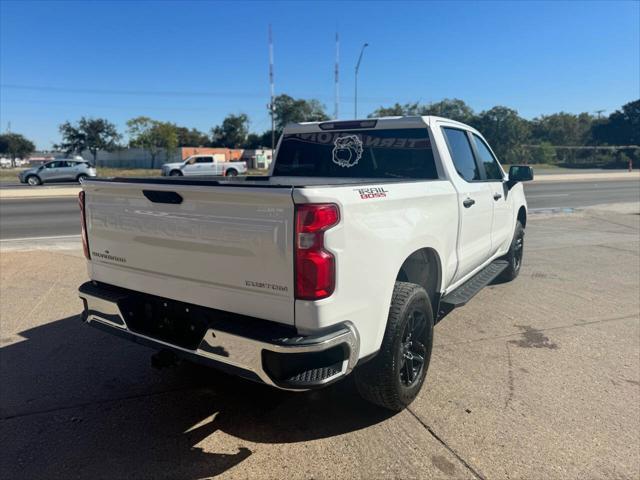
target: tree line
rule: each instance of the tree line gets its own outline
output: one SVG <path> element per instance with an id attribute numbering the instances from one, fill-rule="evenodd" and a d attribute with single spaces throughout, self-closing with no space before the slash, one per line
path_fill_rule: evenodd
<path id="1" fill-rule="evenodd" d="M 472 126 L 482 133 L 489 142 L 502 163 L 509 164 L 521 163 L 544 164 L 615 166 L 626 166 L 631 159 L 635 164 L 640 163 L 640 153 L 637 149 L 601 150 L 575 147 L 640 146 L 640 99 L 627 103 L 607 117 L 600 118 L 589 113 L 574 114 L 563 112 L 540 116 L 530 120 L 522 118 L 516 110 L 503 106 L 497 106 L 477 113 L 463 101 L 458 99 L 445 99 L 431 104 L 409 103 L 377 108 L 369 117 L 404 115 L 435 115 L 455 120 Z M 561 146 L 573 148 L 556 148 Z"/>
<path id="2" fill-rule="evenodd" d="M 603 150 L 568 148 L 559 149 L 558 146 L 568 147 L 621 146 L 640 145 L 640 99 L 627 103 L 607 117 L 600 118 L 589 113 L 574 114 L 563 112 L 540 116 L 530 120 L 522 118 L 516 110 L 503 106 L 497 106 L 477 113 L 463 101 L 458 99 L 446 99 L 424 105 L 418 102 L 378 107 L 368 118 L 403 115 L 435 115 L 459 121 L 473 126 L 485 136 L 502 162 L 506 164 L 523 163 L 578 165 L 585 164 L 603 166 L 625 165 L 630 161 L 640 164 L 640 151 L 631 149 Z M 53 147 L 68 154 L 89 151 L 95 161 L 99 150 L 111 151 L 119 148 L 138 147 L 148 152 L 153 162 L 162 151 L 169 158 L 178 147 L 220 147 L 253 149 L 271 146 L 272 130 L 260 133 L 250 132 L 250 119 L 245 113 L 229 114 L 220 125 L 213 126 L 207 134 L 199 130 L 141 116 L 126 121 L 128 142 L 121 144 L 123 137 L 112 122 L 101 118 L 82 118 L 76 123 L 66 122 L 60 125 L 61 142 Z M 315 99 L 299 99 L 283 94 L 274 99 L 274 112 L 275 138 L 277 139 L 286 125 L 293 122 L 330 120 L 324 105 Z M 11 159 L 26 157 L 35 150 L 33 143 L 21 135 L 13 133 L 0 134 L 0 154 L 9 155 Z"/>

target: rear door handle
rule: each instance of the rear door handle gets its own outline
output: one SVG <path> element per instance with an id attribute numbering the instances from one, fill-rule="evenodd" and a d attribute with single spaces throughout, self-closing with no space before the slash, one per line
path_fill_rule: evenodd
<path id="1" fill-rule="evenodd" d="M 475 204 L 475 200 L 470 198 L 468 198 L 463 201 L 463 205 L 465 208 L 469 208 Z"/>
<path id="2" fill-rule="evenodd" d="M 501 197 L 502 199 L 502 194 L 498 193 L 496 193 L 493 195 L 493 199 L 496 201 L 500 199 Z"/>

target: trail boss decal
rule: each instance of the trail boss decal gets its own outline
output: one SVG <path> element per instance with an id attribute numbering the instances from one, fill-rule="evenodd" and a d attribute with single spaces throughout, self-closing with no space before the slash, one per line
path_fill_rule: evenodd
<path id="1" fill-rule="evenodd" d="M 354 189 L 359 195 L 361 199 L 385 198 L 389 192 L 382 187 L 370 187 L 366 188 L 362 188 Z"/>
<path id="2" fill-rule="evenodd" d="M 341 137 L 336 137 L 334 143 L 334 147 L 332 151 L 332 161 L 339 166 L 349 168 L 355 166 L 362 156 L 363 150 L 362 140 L 357 135 L 348 135 Z"/>

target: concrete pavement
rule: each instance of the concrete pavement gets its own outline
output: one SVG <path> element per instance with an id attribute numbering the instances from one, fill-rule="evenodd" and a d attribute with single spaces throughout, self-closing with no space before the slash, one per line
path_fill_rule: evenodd
<path id="1" fill-rule="evenodd" d="M 82 325 L 76 287 L 87 278 L 81 250 L 4 252 L 0 256 L 0 346 L 0 478 L 201 478 L 219 475 L 224 478 L 577 478 L 638 478 L 640 474 L 640 213 L 634 204 L 624 208 L 590 209 L 567 215 L 532 214 L 527 228 L 525 262 L 521 276 L 513 283 L 488 287 L 462 309 L 454 311 L 436 327 L 434 350 L 426 386 L 408 410 L 394 416 L 360 401 L 349 378 L 322 391 L 300 394 L 285 393 L 187 365 L 157 372 L 149 367 L 150 350 Z"/>

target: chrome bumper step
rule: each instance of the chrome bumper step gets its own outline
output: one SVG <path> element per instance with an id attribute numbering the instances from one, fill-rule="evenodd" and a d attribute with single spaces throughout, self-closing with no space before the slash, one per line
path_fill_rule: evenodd
<path id="1" fill-rule="evenodd" d="M 348 321 L 314 336 L 298 336 L 291 327 L 283 327 L 272 322 L 231 314 L 193 305 L 193 309 L 202 317 L 204 309 L 211 320 L 203 330 L 203 336 L 192 345 L 174 343 L 166 338 L 161 339 L 147 334 L 134 326 L 130 307 L 123 316 L 123 305 L 130 306 L 131 300 L 157 302 L 159 298 L 116 287 L 88 281 L 79 288 L 79 295 L 84 304 L 83 319 L 90 325 L 158 349 L 169 349 L 178 354 L 250 379 L 262 382 L 285 390 L 305 390 L 324 386 L 346 376 L 356 365 L 359 352 L 359 337 L 354 327 Z M 140 320 L 136 319 L 136 327 L 140 326 Z M 165 305 L 173 301 L 167 299 Z M 290 335 L 283 336 L 284 331 Z"/>

